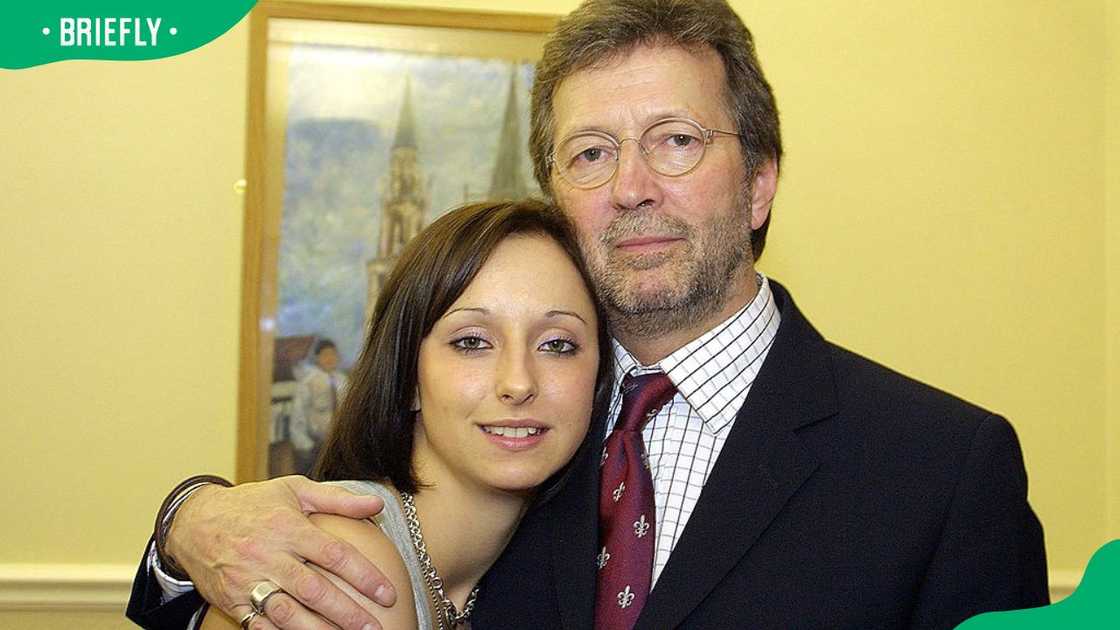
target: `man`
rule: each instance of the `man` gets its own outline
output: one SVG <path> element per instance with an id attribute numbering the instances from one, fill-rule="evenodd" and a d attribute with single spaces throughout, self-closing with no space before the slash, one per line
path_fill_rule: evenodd
<path id="1" fill-rule="evenodd" d="M 616 412 L 593 438 L 605 444 L 603 452 L 575 462 L 571 479 L 553 500 L 527 515 L 505 552 L 485 578 L 472 620 L 474 628 L 907 628 L 949 628 L 978 612 L 1043 605 L 1048 600 L 1041 526 L 1026 501 L 1026 480 L 1017 439 L 1007 421 L 825 342 L 801 315 L 787 291 L 754 271 L 763 247 L 782 154 L 777 111 L 744 25 L 722 0 L 589 0 L 559 24 L 544 51 L 533 88 L 531 150 L 539 183 L 574 223 L 618 345 Z M 205 486 L 174 517 L 163 560 L 179 560 L 207 597 L 240 619 L 254 586 L 270 579 L 283 588 L 265 604 L 253 627 L 326 627 L 311 609 L 347 629 L 369 622 L 342 594 L 299 563 L 302 558 L 326 567 L 369 597 L 384 602 L 392 597 L 373 567 L 304 524 L 298 508 L 358 514 L 377 507 L 315 489 L 305 481 L 272 481 L 229 490 Z M 613 439 L 626 431 L 640 433 L 649 486 L 655 518 L 634 520 L 635 541 L 618 546 L 614 537 L 630 525 L 616 509 L 626 485 L 611 478 L 618 455 Z M 672 398 L 632 427 L 628 410 L 634 376 L 667 374 Z M 145 567 L 140 569 L 132 610 L 153 626 L 188 614 L 158 616 L 176 606 L 197 606 L 197 595 L 162 603 Z M 613 582 L 623 557 L 639 582 Z"/>
<path id="2" fill-rule="evenodd" d="M 338 369 L 340 358 L 335 343 L 329 339 L 323 338 L 316 341 L 312 349 L 312 360 L 306 364 L 304 373 L 300 376 L 292 406 L 290 436 L 294 452 L 295 469 L 298 474 L 308 474 L 317 458 L 319 450 L 330 428 L 333 417 L 346 388 L 346 376 Z"/>

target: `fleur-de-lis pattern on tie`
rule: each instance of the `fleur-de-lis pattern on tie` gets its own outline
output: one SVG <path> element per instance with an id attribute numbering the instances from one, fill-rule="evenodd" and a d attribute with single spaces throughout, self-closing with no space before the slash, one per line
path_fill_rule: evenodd
<path id="1" fill-rule="evenodd" d="M 618 604 L 620 608 L 625 609 L 631 606 L 636 598 L 636 593 L 631 592 L 631 588 L 628 584 L 623 591 L 621 591 L 617 594 Z"/>
<path id="2" fill-rule="evenodd" d="M 595 628 L 625 630 L 634 626 L 649 593 L 651 584 L 655 535 L 655 513 L 653 485 L 641 434 L 642 428 L 675 393 L 675 388 L 663 372 L 639 376 L 627 376 L 622 383 L 623 400 L 620 415 L 606 443 L 601 462 L 601 479 L 599 508 L 600 552 L 597 558 L 598 571 Z"/>
<path id="3" fill-rule="evenodd" d="M 642 514 L 639 519 L 633 523 L 634 531 L 636 537 L 641 538 L 646 535 L 653 525 L 646 521 L 646 515 Z"/>
<path id="4" fill-rule="evenodd" d="M 597 564 L 599 569 L 603 569 L 604 567 L 610 559 L 610 555 L 607 551 L 605 546 L 602 548 L 600 553 L 597 557 Z"/>

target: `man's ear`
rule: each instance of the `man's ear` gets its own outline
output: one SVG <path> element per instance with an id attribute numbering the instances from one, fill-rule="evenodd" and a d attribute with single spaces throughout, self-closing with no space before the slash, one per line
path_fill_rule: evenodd
<path id="1" fill-rule="evenodd" d="M 775 159 L 768 159 L 757 169 L 752 183 L 751 216 L 751 229 L 755 230 L 762 226 L 768 217 L 775 197 L 778 177 L 778 168 Z"/>

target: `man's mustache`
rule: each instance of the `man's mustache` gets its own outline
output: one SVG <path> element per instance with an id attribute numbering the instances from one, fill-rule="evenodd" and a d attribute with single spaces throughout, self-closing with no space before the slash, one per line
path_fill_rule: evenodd
<path id="1" fill-rule="evenodd" d="M 609 224 L 599 239 L 600 243 L 609 247 L 623 240 L 641 235 L 653 235 L 674 238 L 690 238 L 693 234 L 693 228 L 685 222 L 674 217 L 646 212 L 631 212 L 622 214 Z"/>

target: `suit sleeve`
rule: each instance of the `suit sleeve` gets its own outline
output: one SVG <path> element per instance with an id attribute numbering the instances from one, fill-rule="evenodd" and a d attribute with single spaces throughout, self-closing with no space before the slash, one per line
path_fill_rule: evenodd
<path id="1" fill-rule="evenodd" d="M 153 540 L 149 540 L 133 582 L 131 593 L 126 612 L 126 617 L 142 627 L 151 630 L 183 630 L 189 627 L 192 619 L 203 605 L 203 601 L 195 589 L 164 602 L 162 588 L 150 567 L 148 559 Z"/>
<path id="2" fill-rule="evenodd" d="M 1049 604 L 1047 571 L 1041 524 L 1027 502 L 1027 480 L 1020 446 L 1012 426 L 1000 416 L 988 416 L 980 424 L 974 436 L 958 481 L 938 546 L 933 556 L 921 588 L 911 628 L 952 628 L 971 616 L 990 611 L 1028 608 Z"/>

